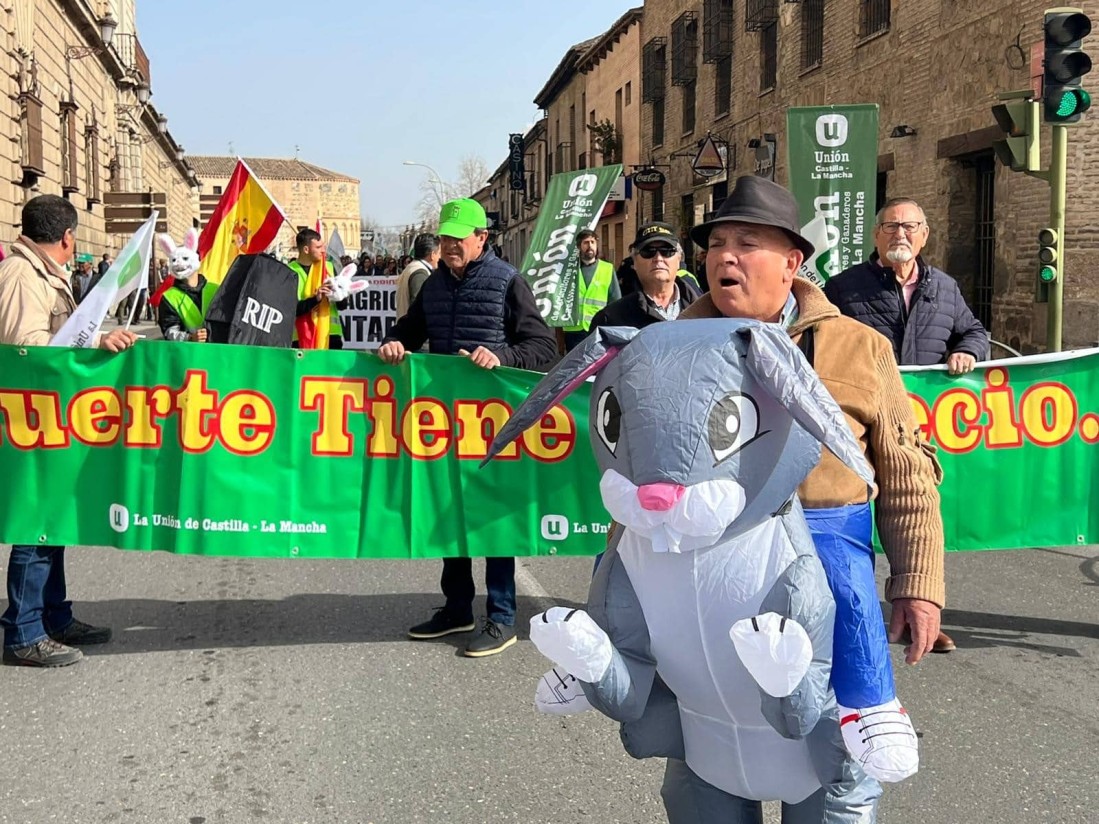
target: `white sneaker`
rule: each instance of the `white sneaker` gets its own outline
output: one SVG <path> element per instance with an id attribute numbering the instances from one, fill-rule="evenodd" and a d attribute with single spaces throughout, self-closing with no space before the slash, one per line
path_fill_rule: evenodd
<path id="1" fill-rule="evenodd" d="M 883 782 L 892 783 L 898 782 L 916 773 L 918 769 L 918 740 L 909 716 L 896 697 L 889 703 L 857 710 L 839 706 L 841 731 L 847 750 L 869 776 Z"/>
<path id="2" fill-rule="evenodd" d="M 584 694 L 579 681 L 563 669 L 555 667 L 542 676 L 536 689 L 535 707 L 539 712 L 560 716 L 577 714 L 593 708 Z"/>

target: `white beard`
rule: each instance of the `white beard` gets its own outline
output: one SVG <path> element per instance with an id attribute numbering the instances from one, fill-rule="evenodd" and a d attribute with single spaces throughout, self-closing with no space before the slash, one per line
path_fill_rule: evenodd
<path id="1" fill-rule="evenodd" d="M 746 496 L 742 487 L 733 481 L 726 479 L 707 481 L 687 487 L 683 495 L 672 508 L 666 511 L 654 511 L 643 509 L 637 496 L 638 487 L 625 477 L 612 469 L 606 471 L 600 481 L 600 489 L 605 508 L 618 523 L 650 540 L 654 551 L 676 553 L 696 550 L 713 545 L 745 508 Z"/>
<path id="2" fill-rule="evenodd" d="M 888 250 L 886 256 L 887 260 L 893 263 L 906 263 L 912 260 L 914 256 L 911 250 L 906 248 L 897 248 Z"/>

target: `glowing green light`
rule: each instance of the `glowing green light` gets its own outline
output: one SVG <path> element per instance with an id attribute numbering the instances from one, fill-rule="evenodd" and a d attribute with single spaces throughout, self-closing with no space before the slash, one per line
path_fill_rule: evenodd
<path id="1" fill-rule="evenodd" d="M 1070 116 L 1076 111 L 1078 102 L 1074 92 L 1069 91 L 1063 93 L 1058 101 L 1055 113 L 1060 117 L 1065 117 Z"/>
<path id="2" fill-rule="evenodd" d="M 1043 266 L 1040 270 L 1040 278 L 1043 283 L 1052 283 L 1056 278 L 1056 269 L 1051 266 Z"/>

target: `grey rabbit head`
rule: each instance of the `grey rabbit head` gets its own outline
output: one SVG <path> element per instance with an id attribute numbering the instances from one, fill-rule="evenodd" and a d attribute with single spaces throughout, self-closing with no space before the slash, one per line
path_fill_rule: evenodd
<path id="1" fill-rule="evenodd" d="M 593 373 L 596 377 L 592 387 L 589 425 L 592 448 L 601 472 L 600 488 L 604 504 L 614 519 L 652 539 L 655 548 L 676 551 L 701 548 L 716 543 L 725 532 L 752 527 L 780 509 L 819 461 L 822 442 L 870 485 L 873 475 L 838 406 L 781 327 L 749 320 L 718 319 L 657 323 L 641 331 L 617 328 L 597 330 L 548 374 L 493 441 L 490 457 Z"/>

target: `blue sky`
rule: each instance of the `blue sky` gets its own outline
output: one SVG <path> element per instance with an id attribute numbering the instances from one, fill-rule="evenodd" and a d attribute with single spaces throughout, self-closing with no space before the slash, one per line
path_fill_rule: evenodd
<path id="1" fill-rule="evenodd" d="M 316 0 L 310 4 L 285 0 L 191 0 L 187 3 L 141 0 L 138 5 L 138 31 L 151 63 L 153 103 L 169 117 L 171 134 L 192 154 L 228 154 L 230 141 L 237 155 L 293 158 L 297 144 L 302 159 L 360 178 L 363 212 L 385 225 L 411 222 L 427 170 L 401 165 L 406 158 L 432 165 L 446 181 L 454 179 L 463 156 L 480 155 L 492 170 L 506 157 L 508 133 L 522 131 L 539 116 L 532 101 L 569 46 L 602 33 L 632 4 L 606 0 L 507 0 L 485 3 L 430 0 Z"/>

